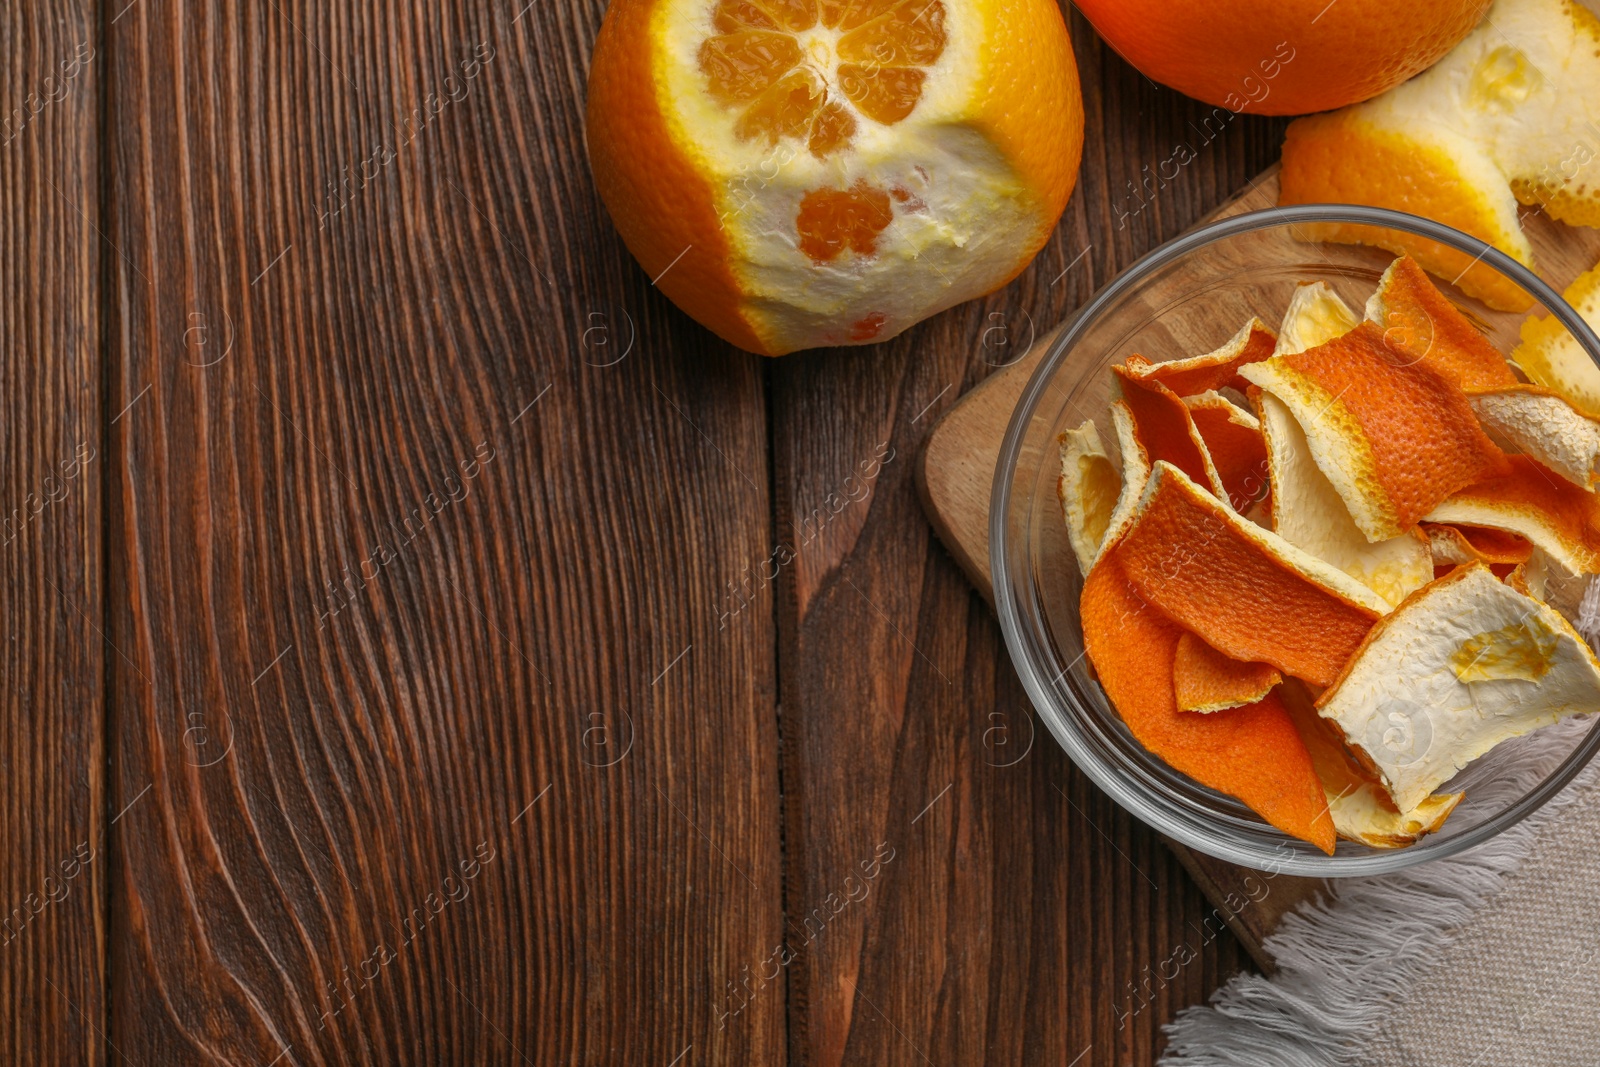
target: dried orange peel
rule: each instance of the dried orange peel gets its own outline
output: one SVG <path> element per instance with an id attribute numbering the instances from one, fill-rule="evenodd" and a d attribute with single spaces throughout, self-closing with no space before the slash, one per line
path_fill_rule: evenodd
<path id="1" fill-rule="evenodd" d="M 1141 381 L 1159 382 L 1180 396 L 1191 396 L 1227 387 L 1243 390 L 1247 385 L 1238 375 L 1239 367 L 1263 360 L 1273 354 L 1277 338 L 1259 318 L 1253 318 L 1219 348 L 1201 355 L 1163 362 L 1151 362 L 1141 356 L 1131 357 L 1126 364 L 1127 375 Z"/>
<path id="2" fill-rule="evenodd" d="M 1265 663 L 1247 663 L 1235 660 L 1217 651 L 1193 634 L 1186 631 L 1180 635 L 1174 657 L 1174 689 L 1179 711 L 1210 713 L 1259 702 L 1283 680 L 1282 673 Z"/>
<path id="3" fill-rule="evenodd" d="M 1560 395 L 1535 385 L 1515 384 L 1495 389 L 1471 392 L 1470 402 L 1481 424 L 1491 435 L 1537 460 L 1545 467 L 1586 491 L 1593 492 L 1600 479 L 1600 420 L 1580 412 Z"/>
<path id="4" fill-rule="evenodd" d="M 1412 810 L 1461 769 L 1502 741 L 1571 716 L 1600 709 L 1600 664 L 1585 641 L 1556 610 L 1497 580 L 1482 563 L 1457 569 L 1423 588 L 1375 626 L 1338 680 L 1318 700 L 1319 713 L 1339 726 L 1347 742 L 1378 775 L 1400 811 Z"/>
<path id="5" fill-rule="evenodd" d="M 1420 527 L 1428 539 L 1435 564 L 1460 565 L 1478 562 L 1494 565 L 1516 565 L 1528 562 L 1534 551 L 1532 543 L 1520 535 L 1507 531 L 1486 527 L 1425 523 Z"/>
<path id="6" fill-rule="evenodd" d="M 1094 422 L 1089 420 L 1060 436 L 1062 466 L 1058 481 L 1058 491 L 1070 540 L 1082 574 L 1087 575 L 1103 541 L 1122 488 L 1122 475 L 1105 450 Z"/>
<path id="7" fill-rule="evenodd" d="M 1122 567 L 1143 598 L 1233 660 L 1265 663 L 1316 685 L 1330 684 L 1376 619 L 1390 607 L 1381 597 L 1334 568 L 1247 521 L 1164 460 L 1156 462 L 1136 512 L 1115 545 Z"/>
<path id="8" fill-rule="evenodd" d="M 1361 320 L 1325 282 L 1318 281 L 1298 286 L 1285 313 L 1272 355 L 1293 355 L 1321 345 L 1348 332 Z"/>
<path id="9" fill-rule="evenodd" d="M 1385 342 L 1443 375 L 1468 392 L 1516 386 L 1518 380 L 1501 354 L 1454 303 L 1439 290 L 1410 255 L 1397 258 L 1384 273 L 1377 289 L 1366 304 L 1366 318 L 1382 328 Z"/>
<path id="10" fill-rule="evenodd" d="M 1105 693 L 1136 740 L 1153 754 L 1201 784 L 1238 798 L 1274 827 L 1332 853 L 1335 833 L 1324 794 L 1304 744 L 1281 704 L 1270 694 L 1259 703 L 1208 715 L 1180 712 L 1174 690 L 1173 665 L 1182 629 L 1142 599 L 1121 565 L 1121 545 L 1110 548 L 1090 572 L 1081 594 L 1080 611 L 1085 648 Z"/>
<path id="11" fill-rule="evenodd" d="M 1509 455 L 1510 473 L 1471 485 L 1441 502 L 1426 518 L 1432 522 L 1492 527 L 1513 532 L 1526 538 L 1572 574 L 1600 574 L 1600 494 L 1586 492 L 1524 455 Z"/>
<path id="12" fill-rule="evenodd" d="M 1335 830 L 1340 837 L 1375 848 L 1390 849 L 1408 846 L 1424 835 L 1437 831 L 1464 797 L 1464 793 L 1432 794 L 1410 810 L 1401 813 L 1378 777 L 1363 766 L 1348 750 L 1337 727 L 1319 716 L 1309 695 L 1300 684 L 1291 681 L 1277 692 L 1299 731 L 1326 795 Z"/>
<path id="13" fill-rule="evenodd" d="M 1371 542 L 1400 536 L 1451 493 L 1505 470 L 1505 456 L 1483 432 L 1463 391 L 1450 380 L 1387 344 L 1378 325 L 1365 321 L 1347 333 L 1301 354 L 1279 356 L 1242 368 L 1242 376 L 1284 402 L 1300 424 L 1317 465 L 1339 493 L 1356 524 Z"/>
<path id="14" fill-rule="evenodd" d="M 1113 372 L 1119 397 L 1132 415 L 1138 437 L 1151 462 L 1165 461 L 1177 467 L 1190 477 L 1220 494 L 1226 493 L 1221 478 L 1212 461 L 1204 440 L 1184 399 L 1162 382 L 1135 377 L 1127 367 L 1113 366 Z"/>
<path id="15" fill-rule="evenodd" d="M 1234 509 L 1243 513 L 1264 496 L 1269 484 L 1267 445 L 1256 417 L 1214 390 L 1183 398 L 1192 422 L 1200 437 L 1226 498 Z"/>

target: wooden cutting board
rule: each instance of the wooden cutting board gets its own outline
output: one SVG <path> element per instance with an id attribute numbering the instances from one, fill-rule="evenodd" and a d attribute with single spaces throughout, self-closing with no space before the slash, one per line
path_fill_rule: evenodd
<path id="1" fill-rule="evenodd" d="M 925 508 L 942 542 L 993 607 L 989 563 L 989 503 L 998 453 L 1017 400 L 1044 354 L 1049 351 L 1064 322 L 1042 335 L 1025 355 L 991 374 L 952 406 L 929 433 L 918 464 L 917 479 Z M 1263 895 L 1262 874 L 1215 859 L 1169 840 L 1168 844 L 1258 963 L 1269 972 L 1274 963 L 1262 946 L 1283 916 L 1319 893 L 1323 880 L 1277 876 Z M 1533 211 L 1524 221 L 1542 277 L 1560 290 L 1600 259 L 1600 230 L 1569 228 Z M 1202 223 L 1276 205 L 1279 189 L 1276 166 L 1268 170 L 1238 196 L 1209 215 Z"/>

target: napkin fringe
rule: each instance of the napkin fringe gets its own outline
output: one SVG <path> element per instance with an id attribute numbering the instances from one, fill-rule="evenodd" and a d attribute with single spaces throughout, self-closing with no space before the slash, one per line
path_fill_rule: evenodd
<path id="1" fill-rule="evenodd" d="M 1366 1062 L 1365 1046 L 1380 1031 L 1391 1004 L 1405 997 L 1454 937 L 1454 929 L 1495 894 L 1528 855 L 1543 819 L 1558 812 L 1577 791 L 1570 787 L 1546 804 L 1542 812 L 1462 855 L 1436 860 L 1387 876 L 1331 882 L 1328 895 L 1286 916 L 1264 946 L 1279 967 L 1276 977 L 1239 974 L 1213 995 L 1209 1006 L 1190 1007 L 1165 1028 L 1169 1043 L 1161 1067 L 1356 1067 Z M 1530 736 L 1517 764 L 1473 793 L 1496 809 L 1517 800 L 1555 768 L 1590 722 L 1570 720 Z"/>

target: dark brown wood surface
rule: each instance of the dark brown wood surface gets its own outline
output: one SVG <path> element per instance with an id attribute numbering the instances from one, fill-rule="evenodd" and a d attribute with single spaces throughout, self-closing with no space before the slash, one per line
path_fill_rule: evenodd
<path id="1" fill-rule="evenodd" d="M 987 608 L 934 538 L 914 493 L 913 456 L 936 415 L 1140 254 L 1223 200 L 1275 158 L 1283 123 L 1226 116 L 1153 85 L 1115 58 L 1073 17 L 1090 129 L 1080 184 L 1055 239 L 1015 284 L 880 346 L 763 361 L 728 348 L 668 305 L 626 253 L 592 191 L 582 139 L 583 78 L 603 3 L 86 2 L 25 4 L 0 30 L 6 101 L 23 102 L 83 41 L 93 50 L 65 92 L 0 151 L 5 341 L 3 486 L 11 508 L 42 492 L 57 496 L 5 550 L 3 887 L 10 907 L 87 843 L 96 853 L 0 956 L 0 1060 L 23 1063 L 1151 1064 L 1162 1024 L 1247 962 L 1200 893 L 1157 839 L 1088 784 L 1035 726 Z M 1194 161 L 1159 171 L 1183 143 Z"/>
<path id="2" fill-rule="evenodd" d="M 0 370 L 0 592 L 4 620 L 0 665 L 0 1063 L 99 1063 L 105 1020 L 105 899 L 116 850 L 108 843 L 107 826 L 129 800 L 138 801 L 125 819 L 146 802 L 106 787 L 104 665 L 117 655 L 105 639 L 101 508 L 105 420 L 97 295 L 108 249 L 98 233 L 101 154 L 95 123 L 105 58 L 97 53 L 96 12 L 89 0 L 44 0 L 11 7 L 0 19 L 0 336 L 4 362 Z"/>

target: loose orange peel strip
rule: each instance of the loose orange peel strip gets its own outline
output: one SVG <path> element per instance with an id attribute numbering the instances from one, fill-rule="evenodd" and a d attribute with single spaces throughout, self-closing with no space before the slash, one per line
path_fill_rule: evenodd
<path id="1" fill-rule="evenodd" d="M 1548 470 L 1527 455 L 1507 456 L 1511 472 L 1467 487 L 1441 502 L 1426 518 L 1431 522 L 1493 527 L 1522 535 L 1573 574 L 1600 573 L 1600 495 L 1582 490 Z"/>
<path id="2" fill-rule="evenodd" d="M 1174 659 L 1174 687 L 1179 711 L 1210 713 L 1259 702 L 1283 680 L 1281 672 L 1267 664 L 1240 662 L 1218 652 L 1193 634 L 1186 631 L 1179 636 Z"/>
<path id="3" fill-rule="evenodd" d="M 1463 793 L 1431 795 L 1410 811 L 1401 814 L 1380 780 L 1363 766 L 1346 747 L 1337 726 L 1319 716 L 1310 696 L 1299 683 L 1291 681 L 1276 691 L 1299 731 L 1325 793 L 1337 835 L 1375 848 L 1389 849 L 1403 847 L 1440 828 L 1463 798 Z"/>
<path id="4" fill-rule="evenodd" d="M 1285 355 L 1244 367 L 1240 373 L 1287 405 L 1304 431 L 1315 462 L 1338 492 L 1361 531 L 1372 542 L 1401 535 L 1452 493 L 1505 470 L 1505 456 L 1482 431 L 1465 394 L 1452 381 L 1387 344 L 1378 326 L 1365 321 L 1350 332 L 1298 355 Z"/>
<path id="5" fill-rule="evenodd" d="M 1325 282 L 1319 281 L 1297 286 L 1283 317 L 1273 355 L 1293 355 L 1321 345 L 1353 329 L 1361 320 Z"/>
<path id="6" fill-rule="evenodd" d="M 1058 480 L 1058 492 L 1070 541 L 1082 575 L 1087 576 L 1103 540 L 1122 489 L 1121 474 L 1105 451 L 1096 426 L 1091 419 L 1079 426 L 1060 435 L 1062 468 Z"/>
<path id="7" fill-rule="evenodd" d="M 1466 392 L 1516 386 L 1517 378 L 1500 352 L 1436 286 L 1411 256 L 1400 256 L 1389 266 L 1366 306 L 1367 319 L 1382 328 L 1385 342 L 1455 382 Z"/>
<path id="8" fill-rule="evenodd" d="M 1247 364 L 1264 360 L 1273 354 L 1276 338 L 1272 330 L 1257 318 L 1253 318 L 1222 346 L 1209 353 L 1172 361 L 1153 363 L 1141 357 L 1130 359 L 1127 364 L 1128 374 L 1142 381 L 1158 382 L 1180 396 L 1191 396 L 1229 386 L 1243 391 L 1247 383 L 1237 376 L 1239 368 Z"/>
<path id="9" fill-rule="evenodd" d="M 1219 496 L 1226 491 L 1208 453 L 1205 443 L 1183 398 L 1160 382 L 1143 380 L 1133 375 L 1127 367 L 1112 366 L 1122 400 L 1132 415 L 1139 439 L 1152 462 L 1165 461 L 1172 464 L 1199 483 L 1210 486 Z"/>
<path id="10" fill-rule="evenodd" d="M 1123 400 L 1113 400 L 1109 408 L 1119 452 L 1121 475 L 1121 490 L 1104 534 L 1100 541 L 1096 556 L 1117 539 L 1134 517 L 1151 472 L 1151 460 L 1138 436 L 1133 414 Z"/>
<path id="11" fill-rule="evenodd" d="M 1490 390 L 1469 391 L 1470 402 L 1482 425 L 1490 434 L 1538 460 L 1543 465 L 1584 490 L 1593 492 L 1600 481 L 1600 420 L 1583 413 L 1558 394 L 1540 386 L 1516 383 Z"/>
<path id="12" fill-rule="evenodd" d="M 1158 758 L 1203 785 L 1238 798 L 1270 824 L 1331 854 L 1336 836 L 1325 798 L 1304 744 L 1280 702 L 1271 693 L 1259 703 L 1206 716 L 1180 712 L 1175 695 L 1172 667 L 1182 630 L 1141 598 L 1122 567 L 1121 545 L 1108 550 L 1092 570 L 1084 586 L 1080 603 L 1085 648 L 1108 698 L 1136 740 Z"/>
<path id="13" fill-rule="evenodd" d="M 1201 438 L 1216 474 L 1231 505 L 1242 514 L 1266 493 L 1269 483 L 1267 446 L 1257 418 L 1214 390 L 1183 399 L 1192 421 Z"/>
<path id="14" fill-rule="evenodd" d="M 1435 564 L 1459 565 L 1482 562 L 1493 565 L 1517 565 L 1525 563 L 1532 557 L 1533 544 L 1521 535 L 1504 530 L 1477 526 L 1424 523 L 1421 528 L 1428 538 Z"/>
<path id="15" fill-rule="evenodd" d="M 1227 657 L 1246 662 L 1261 662 L 1320 686 L 1332 682 L 1387 605 L 1380 596 L 1336 569 L 1240 517 L 1169 463 L 1157 461 L 1138 508 L 1116 547 L 1123 568 L 1143 598 Z"/>

